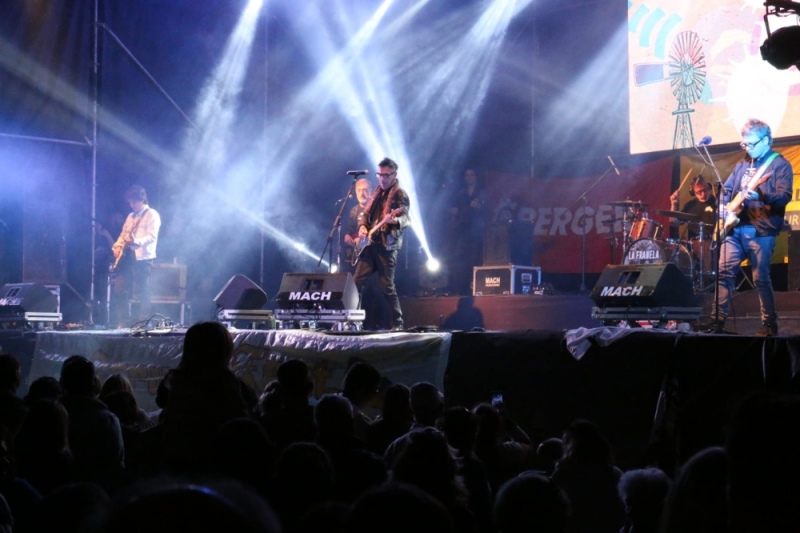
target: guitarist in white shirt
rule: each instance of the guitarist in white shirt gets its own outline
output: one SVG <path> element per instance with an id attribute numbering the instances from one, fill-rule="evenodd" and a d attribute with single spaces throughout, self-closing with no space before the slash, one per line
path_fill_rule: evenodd
<path id="1" fill-rule="evenodd" d="M 125 285 L 127 294 L 117 295 L 119 301 L 115 305 L 118 313 L 127 308 L 127 300 L 133 296 L 135 291 L 140 303 L 139 319 L 148 319 L 151 311 L 151 295 L 150 280 L 153 261 L 156 257 L 156 252 L 161 221 L 159 213 L 149 206 L 145 189 L 137 184 L 126 190 L 125 197 L 132 211 L 127 217 L 120 234 L 112 248 L 115 259 L 113 270 L 120 276 L 127 278 Z"/>
<path id="2" fill-rule="evenodd" d="M 391 316 L 393 330 L 403 330 L 403 317 L 394 281 L 398 252 L 402 245 L 403 230 L 409 225 L 409 198 L 405 191 L 401 189 L 397 177 L 398 164 L 387 157 L 378 163 L 379 170 L 377 174 L 379 185 L 372 194 L 365 207 L 363 217 L 360 221 L 358 232 L 359 238 L 368 237 L 368 244 L 361 250 L 356 267 L 354 280 L 361 296 L 367 281 L 374 272 L 378 274 L 381 288 Z"/>
<path id="3" fill-rule="evenodd" d="M 776 305 L 770 274 L 771 260 L 777 236 L 784 227 L 785 206 L 790 202 L 792 196 L 793 172 L 791 164 L 782 156 L 772 150 L 773 140 L 770 127 L 759 119 L 749 119 L 741 131 L 742 139 L 741 146 L 748 154 L 735 168 L 724 184 L 725 201 L 719 203 L 728 209 L 721 209 L 720 218 L 723 238 L 720 249 L 721 253 L 719 269 L 719 310 L 714 303 L 712 310 L 712 319 L 716 328 L 721 330 L 731 309 L 731 298 L 735 288 L 735 280 L 742 261 L 747 258 L 752 268 L 753 281 L 759 295 L 762 326 L 757 336 L 776 336 L 778 332 Z"/>

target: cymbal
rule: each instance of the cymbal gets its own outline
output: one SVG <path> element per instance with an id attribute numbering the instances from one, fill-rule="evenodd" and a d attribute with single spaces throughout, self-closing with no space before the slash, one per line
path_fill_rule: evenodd
<path id="1" fill-rule="evenodd" d="M 606 203 L 609 205 L 615 206 L 632 207 L 644 207 L 648 204 L 641 201 L 625 200 L 622 201 L 611 201 Z"/>
<path id="2" fill-rule="evenodd" d="M 699 221 L 700 217 L 697 215 L 680 211 L 659 210 L 655 213 L 662 215 L 675 218 L 683 221 L 694 222 Z"/>

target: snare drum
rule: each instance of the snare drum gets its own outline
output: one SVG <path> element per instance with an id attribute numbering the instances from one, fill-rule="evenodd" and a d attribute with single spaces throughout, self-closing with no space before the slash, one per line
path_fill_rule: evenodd
<path id="1" fill-rule="evenodd" d="M 646 218 L 638 218 L 633 221 L 629 236 L 632 242 L 639 239 L 657 239 L 661 233 L 662 225 L 654 220 Z"/>
<path id="2" fill-rule="evenodd" d="M 683 274 L 690 278 L 692 277 L 693 269 L 693 261 L 692 256 L 688 249 L 684 245 L 679 242 L 666 242 L 649 239 L 639 239 L 631 244 L 625 254 L 624 260 L 624 264 L 649 264 L 674 263 Z"/>

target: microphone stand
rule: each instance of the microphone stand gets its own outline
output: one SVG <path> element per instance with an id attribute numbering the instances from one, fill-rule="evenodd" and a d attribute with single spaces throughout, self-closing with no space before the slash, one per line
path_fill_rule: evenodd
<path id="1" fill-rule="evenodd" d="M 598 179 L 575 200 L 568 208 L 569 211 L 579 203 L 583 201 L 584 211 L 584 219 L 583 230 L 581 233 L 581 249 L 582 253 L 581 266 L 581 282 L 579 290 L 579 295 L 584 295 L 588 293 L 585 281 L 586 273 L 586 226 L 585 222 L 586 214 L 585 214 L 587 202 L 587 194 L 593 190 L 614 168 L 613 163 Z"/>
<path id="2" fill-rule="evenodd" d="M 727 218 L 727 214 L 722 204 L 724 187 L 719 171 L 708 151 L 707 144 L 701 144 L 705 155 L 695 145 L 696 150 L 705 164 L 713 169 L 717 180 L 716 185 L 717 192 L 714 210 L 714 218 L 716 222 L 712 236 L 712 244 L 710 249 L 716 252 L 715 270 L 714 279 L 714 311 L 713 324 L 709 332 L 718 333 L 724 332 L 724 329 L 719 326 L 720 321 L 719 318 L 720 314 L 719 303 L 720 264 L 722 256 L 722 248 L 725 242 L 720 242 L 721 233 L 724 225 L 719 222 Z"/>
<path id="3" fill-rule="evenodd" d="M 334 235 L 338 231 L 339 237 L 341 234 L 341 221 L 343 212 L 348 202 L 348 200 L 353 194 L 356 181 L 359 179 L 359 176 L 354 176 L 347 193 L 344 197 L 338 212 L 334 220 L 325 245 L 320 255 L 317 267 L 319 267 L 329 246 L 331 245 L 329 257 L 329 269 L 333 265 L 332 252 L 332 243 Z M 340 244 L 337 254 L 337 261 L 336 259 L 337 268 L 340 268 L 341 253 L 341 246 Z"/>

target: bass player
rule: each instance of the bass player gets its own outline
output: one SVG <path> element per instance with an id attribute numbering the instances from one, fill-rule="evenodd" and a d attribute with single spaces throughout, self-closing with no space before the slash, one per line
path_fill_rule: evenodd
<path id="1" fill-rule="evenodd" d="M 380 285 L 391 316 L 392 330 L 403 330 L 403 317 L 394 281 L 398 252 L 402 245 L 403 230 L 409 225 L 409 197 L 400 186 L 397 176 L 398 164 L 391 159 L 385 158 L 378 163 L 379 170 L 377 174 L 379 185 L 370 197 L 359 222 L 358 235 L 360 239 L 367 238 L 366 245 L 360 251 L 354 276 L 354 280 L 361 299 L 364 287 L 372 274 L 378 273 Z"/>
<path id="2" fill-rule="evenodd" d="M 771 257 L 775 248 L 777 236 L 783 228 L 785 208 L 792 198 L 793 172 L 791 164 L 782 156 L 772 149 L 773 140 L 769 125 L 758 119 L 749 119 L 741 130 L 742 141 L 741 146 L 746 152 L 745 158 L 737 164 L 724 184 L 723 193 L 728 201 L 720 211 L 720 231 L 723 236 L 719 268 L 718 305 L 715 301 L 712 307 L 712 317 L 715 329 L 722 330 L 726 318 L 731 310 L 731 298 L 734 291 L 736 277 L 742 261 L 747 257 L 752 268 L 753 281 L 759 296 L 762 325 L 756 336 L 776 336 L 778 332 L 775 298 L 770 275 Z"/>

